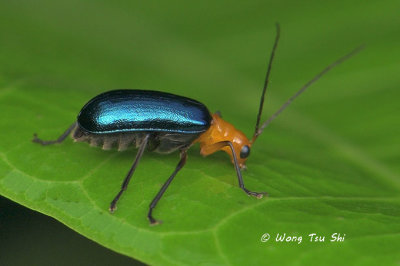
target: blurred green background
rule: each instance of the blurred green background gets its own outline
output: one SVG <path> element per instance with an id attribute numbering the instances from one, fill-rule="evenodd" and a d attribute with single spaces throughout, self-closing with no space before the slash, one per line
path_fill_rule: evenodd
<path id="1" fill-rule="evenodd" d="M 380 182 L 394 189 L 389 194 L 398 196 L 399 180 L 399 134 L 400 34 L 399 1 L 127 1 L 0 1 L 0 98 L 12 95 L 39 108 L 50 101 L 57 101 L 56 108 L 43 109 L 58 114 L 60 119 L 49 124 L 45 112 L 41 113 L 41 123 L 20 124 L 3 121 L 19 121 L 13 110 L 0 107 L 2 131 L 7 126 L 28 136 L 35 131 L 47 132 L 46 137 L 54 136 L 69 123 L 71 116 L 65 114 L 75 114 L 86 100 L 102 91 L 119 88 L 133 88 L 165 91 L 194 98 L 206 104 L 212 112 L 220 109 L 224 117 L 248 135 L 252 134 L 267 62 L 275 34 L 274 22 L 280 22 L 282 31 L 264 111 L 264 119 L 315 74 L 330 63 L 359 45 L 366 44 L 366 50 L 334 70 L 312 87 L 263 134 L 258 157 L 251 158 L 256 163 L 261 163 L 261 151 L 269 156 L 296 158 L 299 164 L 312 162 L 319 154 L 310 152 L 308 143 L 295 142 L 297 135 L 307 136 L 316 143 L 325 142 L 350 164 L 337 166 L 343 172 L 352 173 L 352 164 L 372 174 L 364 181 L 368 184 Z M 17 229 L 35 215 L 2 199 L 0 233 L 0 263 L 7 252 L 7 264 L 59 264 L 66 255 L 72 262 L 81 259 L 83 253 L 99 260 L 82 263 L 99 265 L 132 263 L 132 260 L 102 248 L 80 236 L 67 236 L 67 229 L 48 220 L 34 220 L 55 229 L 35 231 L 40 225 L 28 227 L 29 232 Z M 19 249 L 29 243 L 33 246 L 44 247 L 50 243 L 50 238 L 66 252 L 47 252 L 47 258 Z M 0 151 L 7 151 L 17 144 L 2 136 Z M 314 151 L 328 149 L 323 145 L 315 144 Z M 326 160 L 326 166 L 333 170 L 336 166 Z M 19 237 L 14 237 L 8 232 L 15 232 Z M 79 246 L 81 253 L 71 248 Z M 315 166 L 322 167 L 320 162 L 315 161 Z M 32 117 L 39 115 L 35 110 Z M 174 166 L 175 157 L 170 160 Z"/>

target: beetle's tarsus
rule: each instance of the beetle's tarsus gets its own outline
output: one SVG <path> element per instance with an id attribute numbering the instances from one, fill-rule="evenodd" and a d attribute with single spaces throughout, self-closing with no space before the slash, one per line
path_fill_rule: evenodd
<path id="1" fill-rule="evenodd" d="M 155 226 L 163 223 L 162 222 L 162 221 L 154 219 L 153 217 L 148 217 L 150 224 L 150 226 Z"/>
<path id="2" fill-rule="evenodd" d="M 109 208 L 110 213 L 114 213 L 117 208 L 117 207 L 115 204 L 114 207 L 112 203 L 111 206 Z"/>
<path id="3" fill-rule="evenodd" d="M 33 136 L 32 142 L 34 142 L 38 143 L 42 140 L 40 138 L 39 140 L 37 133 L 34 133 Z"/>
<path id="4" fill-rule="evenodd" d="M 258 199 L 260 199 L 264 197 L 265 195 L 267 198 L 268 194 L 269 193 L 263 192 L 259 193 L 256 195 L 257 200 Z"/>
<path id="5" fill-rule="evenodd" d="M 156 220 L 152 215 L 153 208 L 151 207 L 150 207 L 147 217 L 149 221 L 151 226 L 154 226 L 162 223 L 162 221 Z"/>
<path id="6" fill-rule="evenodd" d="M 246 189 L 243 190 L 247 193 L 247 195 L 255 197 L 258 199 L 260 199 L 264 197 L 264 196 L 268 196 L 268 193 L 266 192 L 258 192 L 250 191 Z"/>
<path id="7" fill-rule="evenodd" d="M 38 138 L 38 135 L 35 133 L 34 132 L 32 142 L 40 144 L 44 146 L 45 144 L 46 146 L 47 141 L 41 140 L 43 139 Z"/>
<path id="8" fill-rule="evenodd" d="M 115 210 L 117 210 L 117 203 L 120 197 L 124 190 L 121 190 L 113 200 L 110 204 L 110 205 L 109 209 L 110 213 L 114 213 Z"/>

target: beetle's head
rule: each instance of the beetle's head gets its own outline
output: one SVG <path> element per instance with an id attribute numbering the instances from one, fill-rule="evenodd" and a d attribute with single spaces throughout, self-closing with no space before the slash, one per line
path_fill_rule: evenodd
<path id="1" fill-rule="evenodd" d="M 237 160 L 239 165 L 242 169 L 246 167 L 246 165 L 245 164 L 250 154 L 251 147 L 251 143 L 245 134 L 241 131 L 234 128 L 230 133 L 230 137 L 229 139 L 232 143 L 235 151 Z M 231 158 L 233 162 L 232 152 L 230 148 L 226 147 L 225 147 L 224 151 L 228 153 L 231 157 Z"/>
<path id="2" fill-rule="evenodd" d="M 215 152 L 218 150 L 222 150 L 230 155 L 232 163 L 234 163 L 232 151 L 229 146 L 218 146 L 217 142 L 218 143 L 225 141 L 231 142 L 236 155 L 237 162 L 241 168 L 245 168 L 245 163 L 250 154 L 251 143 L 244 133 L 237 129 L 230 123 L 222 119 L 219 113 L 217 113 L 212 115 L 212 123 L 208 131 L 203 134 L 198 140 L 201 144 L 201 154 L 205 156 Z"/>

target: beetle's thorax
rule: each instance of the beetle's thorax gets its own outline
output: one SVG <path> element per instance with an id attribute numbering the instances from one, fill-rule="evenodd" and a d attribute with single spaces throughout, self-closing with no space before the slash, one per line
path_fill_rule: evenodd
<path id="1" fill-rule="evenodd" d="M 230 141 L 233 145 L 236 155 L 240 167 L 244 167 L 246 159 L 242 159 L 239 155 L 242 148 L 245 145 L 251 146 L 250 142 L 243 132 L 237 129 L 231 124 L 223 119 L 217 114 L 213 114 L 210 128 L 199 137 L 195 142 L 199 142 L 201 147 L 200 153 L 204 156 L 211 154 L 219 150 L 223 150 L 230 155 L 232 162 L 233 160 L 231 149 L 227 146 L 221 148 L 217 148 L 212 145 L 222 141 Z"/>

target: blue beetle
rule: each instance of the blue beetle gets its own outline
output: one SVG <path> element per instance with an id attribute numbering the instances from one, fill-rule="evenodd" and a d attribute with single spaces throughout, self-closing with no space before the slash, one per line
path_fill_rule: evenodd
<path id="1" fill-rule="evenodd" d="M 279 25 L 277 23 L 277 33 L 269 62 L 264 86 L 261 97 L 254 135 L 250 140 L 241 131 L 222 119 L 219 113 L 211 114 L 204 104 L 192 99 L 163 92 L 138 90 L 116 90 L 103 93 L 90 100 L 81 110 L 76 120 L 57 140 L 47 141 L 39 139 L 35 133 L 33 142 L 45 145 L 60 143 L 71 134 L 74 140 L 88 142 L 93 146 L 101 146 L 107 150 L 115 146 L 120 150 L 124 150 L 131 146 L 136 146 L 138 150 L 133 164 L 123 182 L 120 190 L 111 203 L 109 208 L 111 212 L 115 211 L 118 201 L 123 193 L 127 188 L 131 178 L 145 150 L 167 153 L 180 150 L 180 160 L 174 171 L 161 188 L 149 206 L 148 218 L 151 224 L 159 223 L 152 215 L 153 210 L 175 176 L 185 164 L 188 148 L 195 143 L 200 142 L 200 153 L 205 156 L 220 150 L 228 153 L 235 168 L 240 188 L 249 195 L 260 198 L 267 193 L 250 191 L 244 185 L 240 169 L 245 167 L 245 163 L 250 153 L 250 148 L 267 125 L 288 106 L 291 102 L 328 71 L 359 51 L 362 47 L 356 49 L 331 64 L 309 81 L 286 102 L 267 120 L 260 127 L 260 120 L 273 59 L 280 35 Z"/>

